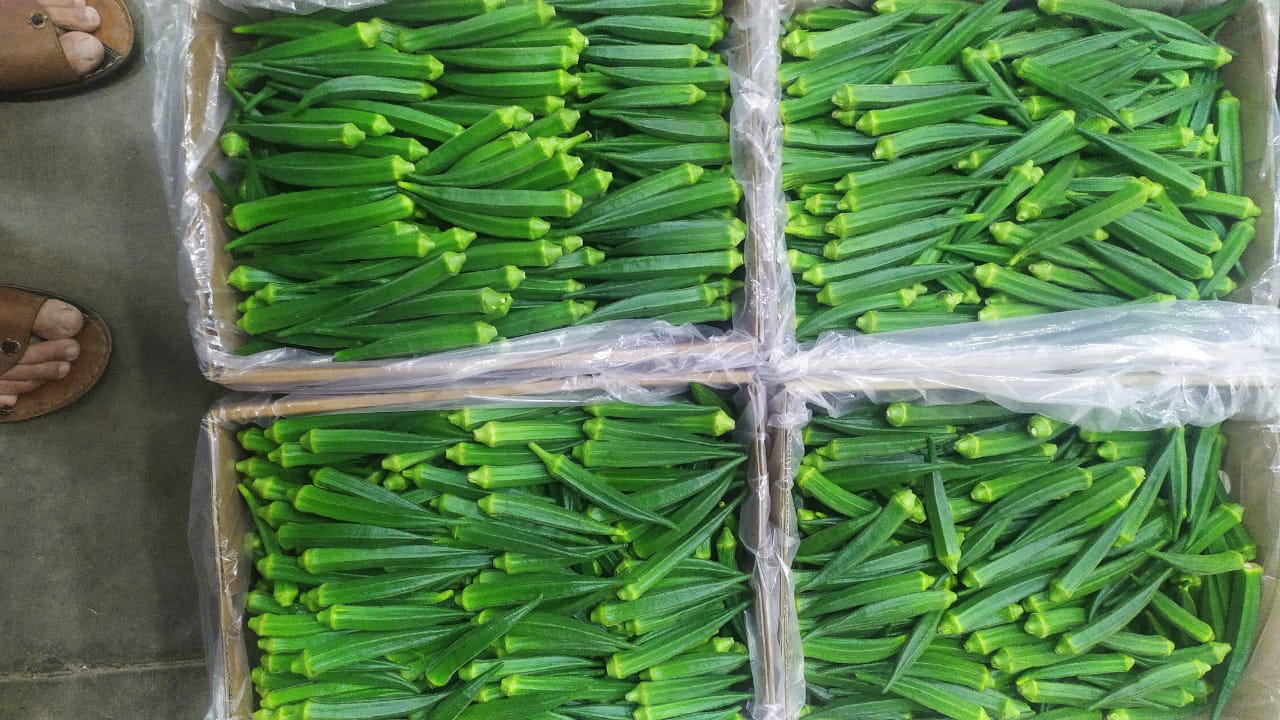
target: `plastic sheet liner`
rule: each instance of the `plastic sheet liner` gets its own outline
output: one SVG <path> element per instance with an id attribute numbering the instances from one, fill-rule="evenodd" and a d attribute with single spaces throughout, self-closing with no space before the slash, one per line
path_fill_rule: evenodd
<path id="1" fill-rule="evenodd" d="M 290 348 L 243 356 L 234 353 L 247 339 L 234 325 L 239 292 L 223 281 L 234 265 L 223 247 L 227 238 L 222 206 L 208 175 L 226 170 L 218 142 L 231 100 L 221 89 L 227 59 L 240 41 L 229 32 L 232 25 L 268 11 L 306 12 L 327 8 L 350 10 L 382 4 L 374 0 L 144 0 L 165 33 L 157 34 L 147 49 L 148 59 L 158 68 L 153 125 L 177 236 L 181 239 L 180 288 L 189 305 L 188 319 L 198 360 L 207 378 L 236 390 L 265 391 L 310 387 L 330 391 L 375 391 L 409 386 L 448 385 L 462 378 L 541 364 L 549 367 L 580 359 L 578 372 L 589 372 L 592 354 L 636 352 L 651 357 L 679 355 L 675 365 L 710 370 L 728 365 L 743 367 L 740 359 L 726 360 L 722 353 L 745 357 L 776 319 L 777 280 L 786 276 L 785 258 L 759 244 L 772 236 L 751 230 L 745 247 L 746 287 L 740 294 L 732 329 L 724 333 L 693 326 L 674 327 L 659 321 L 623 321 L 580 326 L 489 345 L 403 360 L 334 363 L 327 355 Z M 752 54 L 772 45 L 774 37 L 755 22 L 768 3 L 752 0 L 725 8 L 734 21 L 722 49 L 730 68 L 734 102 L 730 118 L 735 175 L 746 191 L 745 212 L 753 216 L 771 183 L 757 179 L 758 168 L 769 162 L 771 148 L 758 136 L 774 130 L 756 89 L 765 70 Z"/>
<path id="2" fill-rule="evenodd" d="M 779 700 L 770 694 L 780 686 L 784 663 L 774 656 L 767 623 L 779 615 L 783 570 L 770 560 L 781 555 L 770 546 L 776 539 L 770 532 L 770 487 L 767 469 L 765 388 L 744 371 L 677 377 L 619 373 L 607 379 L 584 377 L 527 381 L 513 384 L 410 392 L 378 396 L 231 396 L 213 407 L 204 420 L 197 453 L 188 538 L 201 588 L 201 613 L 212 700 L 205 720 L 249 720 L 253 703 L 249 656 L 244 629 L 244 598 L 252 580 L 247 539 L 252 527 L 236 487 L 238 479 L 234 464 L 240 451 L 234 435 L 238 428 L 283 417 L 317 413 L 515 405 L 572 406 L 601 401 L 661 404 L 695 381 L 723 388 L 737 387 L 736 401 L 740 414 L 736 436 L 746 447 L 748 492 L 740 511 L 739 543 L 751 557 L 762 558 L 753 566 L 751 584 L 757 600 L 747 614 L 748 642 L 757 695 L 751 710 L 758 716 L 776 716 Z"/>
<path id="3" fill-rule="evenodd" d="M 1241 261 L 1249 279 L 1228 298 L 1235 302 L 1275 306 L 1280 300 L 1280 184 L 1277 180 L 1277 169 L 1280 165 L 1280 117 L 1276 97 L 1280 0 L 1248 0 L 1219 33 L 1217 41 L 1238 52 L 1232 62 L 1222 68 L 1220 77 L 1228 89 L 1241 100 L 1244 190 L 1263 211 L 1256 224 L 1256 236 Z M 762 166 L 758 181 L 774 188 L 772 223 L 764 214 L 765 202 L 757 203 L 763 211 L 753 217 L 756 231 L 772 233 L 771 237 L 760 239 L 759 246 L 785 258 L 786 197 L 781 189 L 781 124 L 778 108 L 781 92 L 775 81 L 770 95 L 760 94 L 760 100 L 768 105 L 759 111 L 772 117 L 775 127 L 764 136 L 776 140 L 773 164 Z M 754 20 L 758 23 L 772 23 L 775 35 L 773 48 L 762 49 L 757 65 L 761 78 L 775 78 L 782 58 L 776 42 L 782 33 L 782 23 L 796 12 L 814 7 L 839 5 L 865 7 L 869 2 L 833 2 L 829 0 L 782 0 L 780 14 L 773 8 Z M 783 292 L 773 307 L 772 332 L 764 335 L 774 356 L 790 354 L 795 345 L 794 281 L 788 270 L 777 286 Z M 1145 8 L 1176 15 L 1222 5 L 1221 0 L 1115 0 L 1122 5 Z M 838 334 L 856 334 L 857 330 L 828 331 Z M 1041 317 L 1050 324 L 1055 320 Z"/>
<path id="4" fill-rule="evenodd" d="M 1273 414 L 1270 421 L 1228 420 L 1222 427 L 1228 441 L 1223 466 L 1230 497 L 1244 507 L 1244 526 L 1258 546 L 1257 562 L 1264 570 L 1258 640 L 1251 660 L 1223 716 L 1232 720 L 1275 720 L 1280 717 L 1280 686 L 1275 682 L 1280 673 L 1280 601 L 1275 583 L 1280 572 L 1280 427 Z M 833 381 L 826 391 L 816 392 L 809 388 L 791 388 L 774 398 L 769 424 L 776 437 L 770 466 L 774 477 L 773 520 L 788 567 L 799 539 L 791 491 L 805 449 L 800 433 L 808 423 L 816 407 L 837 416 L 858 407 L 899 398 L 900 386 L 880 392 L 868 385 L 838 389 Z M 776 639 L 780 647 L 777 653 L 788 662 L 784 685 L 774 691 L 784 700 L 785 711 L 767 719 L 796 718 L 805 702 L 803 662 L 793 600 L 782 607 L 783 624 Z M 955 404 L 991 400 L 1018 412 L 1039 413 L 1061 420 L 1070 419 L 1070 405 L 1024 403 L 1006 404 L 1002 398 L 976 391 L 915 386 L 903 397 L 922 404 Z M 1169 422 L 1097 426 L 1090 423 L 1087 412 L 1078 424 L 1090 430 L 1141 430 L 1185 424 L 1210 426 L 1224 419 L 1216 407 L 1188 407 L 1178 413 L 1156 409 L 1162 402 L 1147 400 L 1146 407 L 1133 414 L 1116 408 L 1115 417 L 1165 417 Z"/>
<path id="5" fill-rule="evenodd" d="M 1233 417 L 1264 419 L 1280 416 L 1280 313 L 1275 308 L 1225 302 L 1183 302 L 1120 307 L 1099 311 L 1079 311 L 990 323 L 974 323 L 877 335 L 827 335 L 811 348 L 777 363 L 778 380 L 815 395 L 818 403 L 836 413 L 845 412 L 848 402 L 862 399 L 843 391 L 857 389 L 874 403 L 977 393 L 1018 411 L 1044 410 L 1059 419 L 1107 430 L 1123 427 L 1135 430 L 1198 422 L 1207 424 Z"/>

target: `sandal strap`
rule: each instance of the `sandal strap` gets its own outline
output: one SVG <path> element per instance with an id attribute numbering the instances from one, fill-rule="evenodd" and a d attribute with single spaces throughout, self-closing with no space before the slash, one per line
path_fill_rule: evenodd
<path id="1" fill-rule="evenodd" d="M 16 365 L 25 352 L 31 338 L 33 326 L 38 312 L 46 298 L 17 288 L 0 286 L 0 374 L 4 373 Z"/>
<path id="2" fill-rule="evenodd" d="M 59 86 L 75 82 L 78 78 L 62 49 L 57 28 L 39 3 L 34 0 L 0 0 L 0 92 L 17 92 Z"/>

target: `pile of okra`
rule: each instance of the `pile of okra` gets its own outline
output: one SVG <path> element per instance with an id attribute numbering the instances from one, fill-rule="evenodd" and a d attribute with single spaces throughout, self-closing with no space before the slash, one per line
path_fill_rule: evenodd
<path id="1" fill-rule="evenodd" d="M 746 226 L 736 215 L 742 192 L 730 170 L 728 68 L 714 49 L 727 31 L 720 0 L 400 0 L 365 11 L 286 15 L 234 29 L 253 44 L 228 62 L 225 86 L 234 102 L 220 143 L 240 182 L 218 181 L 233 236 L 226 246 L 236 263 L 226 282 L 245 293 L 236 325 L 251 338 L 242 353 L 289 345 L 331 354 L 338 361 L 415 356 L 595 322 L 630 319 L 722 324 L 732 318 Z"/>
<path id="2" fill-rule="evenodd" d="M 238 463 L 239 489 L 252 514 L 255 581 L 244 602 L 259 654 L 251 675 L 258 702 L 254 720 L 742 720 L 744 703 L 752 697 L 744 619 L 749 597 L 748 575 L 739 565 L 735 512 L 745 493 L 743 448 L 731 438 L 735 423 L 720 398 L 699 386 L 689 396 L 658 407 L 610 403 L 568 408 L 527 407 L 323 415 L 289 418 L 239 431 L 238 440 L 250 456 Z"/>
<path id="3" fill-rule="evenodd" d="M 1169 720 L 1219 716 L 1249 659 L 1258 619 L 1261 577 L 1255 546 L 1241 526 L 1242 507 L 1229 501 L 1220 475 L 1225 439 L 1217 426 L 1138 432 L 1090 432 L 1040 415 L 1021 415 L 989 403 L 931 406 L 899 403 L 871 406 L 840 417 L 816 416 L 804 431 L 805 455 L 795 482 L 800 539 L 794 574 L 811 720 L 855 718 L 951 718 L 955 720 Z"/>
<path id="4" fill-rule="evenodd" d="M 1246 279 L 1238 262 L 1253 237 L 1258 206 L 1243 194 L 1240 101 L 1225 89 L 1218 70 L 1235 56 L 1214 37 L 1244 0 L 1179 17 L 1118 5 L 1108 0 L 1044 0 L 1014 9 L 1006 0 L 879 0 L 868 10 L 826 6 L 791 16 L 782 39 L 783 188 L 788 196 L 786 238 L 797 289 L 797 332 L 801 341 L 838 328 L 877 332 L 1175 299 L 1214 299 L 1226 296 Z"/>

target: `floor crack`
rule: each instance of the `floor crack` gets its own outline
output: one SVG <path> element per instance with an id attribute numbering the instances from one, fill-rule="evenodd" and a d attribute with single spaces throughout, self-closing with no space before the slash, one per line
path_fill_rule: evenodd
<path id="1" fill-rule="evenodd" d="M 202 667 L 206 664 L 204 658 L 187 658 L 181 659 L 132 663 L 101 665 L 69 664 L 60 670 L 0 672 L 0 684 L 27 682 L 42 682 L 89 678 L 131 673 L 151 672 Z"/>

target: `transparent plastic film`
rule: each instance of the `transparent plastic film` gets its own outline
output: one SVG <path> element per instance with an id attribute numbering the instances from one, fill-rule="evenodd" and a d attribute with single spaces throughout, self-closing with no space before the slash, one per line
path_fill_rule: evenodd
<path id="1" fill-rule="evenodd" d="M 177 235 L 181 241 L 179 272 L 197 357 L 206 376 L 235 390 L 262 391 L 299 386 L 339 391 L 388 389 L 410 385 L 448 384 L 458 378 L 577 362 L 577 372 L 591 372 L 592 357 L 633 353 L 649 358 L 669 357 L 677 365 L 691 364 L 710 370 L 754 360 L 754 349 L 773 313 L 757 309 L 779 296 L 774 287 L 786 271 L 777 254 L 759 250 L 757 230 L 741 245 L 743 266 L 737 272 L 745 286 L 722 296 L 715 306 L 732 297 L 735 314 L 726 330 L 680 321 L 633 319 L 607 321 L 518 336 L 472 347 L 389 359 L 335 361 L 325 352 L 287 347 L 245 354 L 250 338 L 237 324 L 247 295 L 226 282 L 237 262 L 225 247 L 230 238 L 223 202 L 211 177 L 237 177 L 219 144 L 224 124 L 235 104 L 225 88 L 228 59 L 245 51 L 247 40 L 230 32 L 234 25 L 265 16 L 264 10 L 306 13 L 317 9 L 350 10 L 373 7 L 380 3 L 331 1 L 302 2 L 186 0 L 172 3 L 151 0 L 152 8 L 171 30 L 149 45 L 149 58 L 159 66 L 153 123 Z M 738 214 L 750 221 L 762 183 L 757 180 L 758 168 L 770 155 L 761 136 L 773 126 L 763 122 L 752 73 L 758 72 L 761 35 L 749 29 L 761 9 L 732 3 L 724 11 L 731 20 L 727 37 L 719 44 L 730 77 L 729 143 L 734 157 L 733 172 L 746 197 Z"/>
<path id="2" fill-rule="evenodd" d="M 864 336 L 831 335 L 779 365 L 780 376 L 794 388 L 820 395 L 832 391 L 824 405 L 837 413 L 849 396 L 843 390 L 856 390 L 881 402 L 922 397 L 927 393 L 980 393 L 1012 409 L 1051 408 L 1056 417 L 1105 429 L 1126 426 L 1135 429 L 1192 423 L 1210 424 L 1231 417 L 1264 419 L 1278 416 L 1280 316 L 1274 308 L 1224 302 L 1189 302 L 1061 313 L 1050 316 Z"/>
<path id="3" fill-rule="evenodd" d="M 1280 645 L 1276 639 L 1280 602 L 1276 594 L 1276 579 L 1280 569 L 1280 477 L 1280 429 L 1271 422 L 1229 418 L 1221 424 L 1222 452 L 1221 477 L 1228 496 L 1223 502 L 1238 503 L 1243 510 L 1243 528 L 1257 547 L 1253 562 L 1262 567 L 1261 594 L 1254 648 L 1221 717 L 1235 720 L 1269 720 L 1280 716 L 1280 695 L 1273 680 L 1280 667 Z M 789 400 L 779 400 L 770 422 L 780 437 L 777 447 L 787 448 L 775 456 L 777 494 L 774 501 L 776 530 L 797 544 L 806 535 L 798 529 L 796 507 L 788 498 L 801 491 L 795 482 L 807 452 L 812 452 L 816 446 L 806 444 L 804 433 L 816 416 L 867 418 L 873 404 L 882 412 L 894 393 L 867 393 L 862 390 L 816 394 L 803 389 L 788 393 Z M 788 661 L 787 702 L 795 718 L 807 701 L 814 701 L 816 711 L 825 702 L 807 691 L 799 628 L 794 624 L 782 630 L 783 643 L 796 643 L 786 654 Z M 991 402 L 1000 404 L 1002 399 L 975 392 L 929 388 L 903 398 L 903 402 L 934 407 L 953 406 L 963 416 L 965 404 Z M 1029 404 L 1007 408 L 1020 413 L 1036 413 L 1059 420 L 1052 402 L 1039 407 Z M 1216 425 L 1219 420 L 1163 423 L 1160 428 L 1185 427 L 1190 439 L 1201 426 Z M 1104 432 L 1152 429 L 1153 425 L 1141 423 L 1136 425 L 1111 425 Z M 794 602 L 782 614 L 797 623 Z M 1152 415 L 1144 411 L 1131 414 L 1136 417 Z M 1210 717 L 1207 711 L 1194 717 Z M 812 578 L 815 571 L 809 570 L 805 576 Z M 1148 469 L 1155 456 L 1148 456 Z M 1091 429 L 1087 422 L 1080 429 Z"/>
<path id="4" fill-rule="evenodd" d="M 780 664 L 771 656 L 769 624 L 777 612 L 777 564 L 769 560 L 774 554 L 768 519 L 771 510 L 765 445 L 767 409 L 762 388 L 746 372 L 725 372 L 673 378 L 636 375 L 605 378 L 545 379 L 508 385 L 420 391 L 379 396 L 299 395 L 282 397 L 233 395 L 215 405 L 205 417 L 197 458 L 190 516 L 189 541 L 201 583 L 201 607 L 212 700 L 206 720 L 249 719 L 255 698 L 250 672 L 257 653 L 248 642 L 246 596 L 254 581 L 249 541 L 255 527 L 236 486 L 241 480 L 236 464 L 246 457 L 236 433 L 248 427 L 269 427 L 275 420 L 319 414 L 358 414 L 391 411 L 520 408 L 561 409 L 599 403 L 624 403 L 658 409 L 689 389 L 690 381 L 716 389 L 738 415 L 731 436 L 747 453 L 739 471 L 744 492 L 736 511 L 740 569 L 748 573 L 751 602 L 742 621 L 757 698 L 747 703 L 744 712 L 756 717 L 773 717 L 771 692 L 781 676 Z"/>
<path id="5" fill-rule="evenodd" d="M 798 288 L 796 312 L 784 318 L 785 311 L 777 316 L 787 332 L 800 331 L 799 340 L 807 344 L 824 333 L 899 333 L 903 327 L 938 326 L 960 322 L 1001 323 L 1005 317 L 1017 317 L 1020 312 L 1034 312 L 1052 324 L 1051 314 L 1069 309 L 1072 299 L 1059 306 L 1051 302 L 1038 303 L 1027 294 L 1018 295 L 1006 290 L 1005 278 L 992 279 L 987 271 L 961 282 L 958 275 L 940 281 L 928 280 L 904 287 L 921 293 L 911 297 L 890 297 L 885 293 L 860 295 L 856 281 L 862 276 L 874 276 L 878 282 L 887 279 L 882 271 L 899 269 L 893 247 L 878 245 L 874 213 L 866 216 L 859 211 L 901 202 L 902 214 L 910 213 L 908 202 L 917 202 L 918 214 L 906 217 L 912 230 L 930 231 L 924 221 L 941 219 L 943 214 L 961 210 L 935 210 L 928 200 L 881 198 L 873 190 L 875 172 L 868 172 L 867 207 L 863 207 L 856 198 L 862 191 L 837 184 L 833 195 L 828 196 L 830 181 L 815 182 L 782 190 L 784 182 L 801 183 L 794 177 L 807 167 L 803 154 L 834 140 L 809 137 L 810 128 L 826 116 L 805 119 L 809 114 L 802 109 L 810 96 L 786 69 L 796 59 L 786 54 L 782 61 L 784 84 L 791 83 L 783 93 L 778 115 L 780 125 L 789 105 L 797 103 L 796 145 L 784 141 L 780 155 L 798 158 L 784 167 L 797 169 L 784 177 L 780 167 L 774 177 L 780 217 L 777 243 L 793 261 L 794 282 Z M 1233 59 L 1218 71 L 1221 85 L 1239 100 L 1242 194 L 1257 204 L 1257 216 L 1252 219 L 1254 235 L 1237 264 L 1240 271 L 1226 287 L 1234 289 L 1222 299 L 1261 305 L 1275 305 L 1280 296 L 1276 277 L 1280 259 L 1280 235 L 1276 170 L 1280 153 L 1280 117 L 1276 104 L 1277 58 L 1277 25 L 1280 6 L 1273 0 L 1251 0 L 1239 8 L 1214 39 L 1234 52 Z M 1064 216 L 1047 214 L 1039 222 L 1033 214 L 997 226 L 996 247 L 977 247 L 986 243 L 985 232 L 940 230 L 927 237 L 960 238 L 953 243 L 959 250 L 943 252 L 935 247 L 921 252 L 911 264 L 952 263 L 971 266 L 962 273 L 972 273 L 986 264 L 1004 265 L 1016 246 L 1039 228 L 1049 228 L 1052 219 Z M 1024 259 L 1019 267 L 1036 279 L 1089 293 L 1111 293 L 1125 281 L 1120 276 L 1108 275 L 1118 285 L 1112 286 L 1074 276 L 1066 267 L 1077 268 L 1063 257 L 1039 261 L 1033 272 Z M 1218 7 L 1220 2 L 1124 2 L 1119 4 L 1147 8 L 1175 15 Z M 787 23 L 798 12 L 825 7 L 850 7 L 869 10 L 869 3 L 800 2 L 784 3 L 780 22 Z M 887 156 L 901 162 L 931 152 L 942 154 L 949 146 L 927 145 L 920 149 L 904 149 L 901 157 L 893 156 L 893 150 L 882 150 L 877 142 L 888 136 L 884 134 L 871 138 L 877 160 Z M 873 148 L 861 147 L 844 151 L 850 161 L 864 161 L 859 170 L 876 169 L 887 164 L 869 165 Z M 1008 297 L 1029 307 L 991 308 L 985 304 L 987 295 Z M 1193 294 L 1185 282 L 1180 289 L 1169 283 L 1159 292 L 1189 299 Z M 845 115 L 841 122 L 852 123 L 873 104 L 836 112 Z M 1126 294 L 1115 296 L 1119 299 L 1103 302 L 1104 306 L 1140 297 L 1139 286 L 1130 284 Z M 1113 261 L 1129 252 L 1130 246 L 1113 239 L 1125 249 L 1108 255 Z M 1038 158 L 1036 168 L 1047 173 L 1055 164 Z M 915 246 L 908 243 L 900 248 L 902 256 L 911 255 Z M 820 67 L 812 71 L 816 78 L 826 78 L 829 72 Z M 951 298 L 945 308 L 933 303 L 948 294 Z M 848 247 L 831 249 L 836 236 Z M 920 196 L 942 202 L 943 198 L 933 198 L 928 190 L 921 190 Z M 864 66 L 857 74 L 864 76 L 876 68 Z M 872 12 L 871 17 L 884 17 L 885 10 Z M 1001 216 L 1013 218 L 1012 205 Z M 978 220 L 977 224 L 986 227 L 995 221 Z M 1007 10 L 1017 13 L 1020 6 L 1013 3 Z M 872 249 L 860 249 L 863 238 Z M 1197 297 L 1209 297 L 1209 293 L 1197 290 Z M 1236 220 L 1228 219 L 1224 227 L 1229 229 Z M 1172 279 L 1172 275 L 1162 277 L 1161 284 Z M 900 77 L 893 80 L 895 84 L 907 82 Z M 853 143 L 849 138 L 842 136 L 840 142 Z M 784 137 L 792 131 L 779 128 Z M 911 241 L 924 245 L 927 239 Z M 927 314 L 911 317 L 916 311 Z M 952 62 L 958 70 L 959 59 Z M 869 230 L 858 229 L 863 223 Z M 779 35 L 786 31 L 779 25 Z M 1007 229 L 1013 238 L 1004 236 Z M 857 65 L 858 57 L 849 62 Z M 957 76 L 952 81 L 967 79 Z"/>

